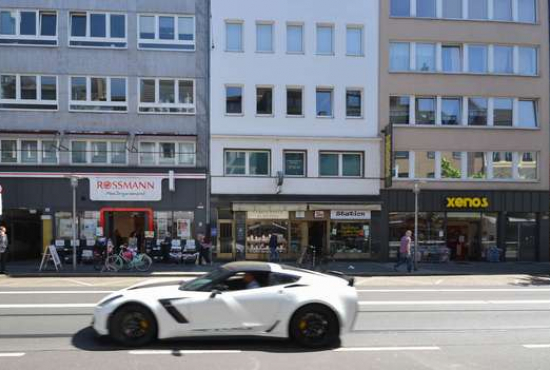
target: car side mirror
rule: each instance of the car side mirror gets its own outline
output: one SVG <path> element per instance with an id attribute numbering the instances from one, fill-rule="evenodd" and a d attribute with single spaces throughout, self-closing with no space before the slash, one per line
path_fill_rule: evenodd
<path id="1" fill-rule="evenodd" d="M 214 298 L 218 295 L 223 293 L 220 290 L 216 289 L 212 290 L 211 293 L 210 298 Z"/>

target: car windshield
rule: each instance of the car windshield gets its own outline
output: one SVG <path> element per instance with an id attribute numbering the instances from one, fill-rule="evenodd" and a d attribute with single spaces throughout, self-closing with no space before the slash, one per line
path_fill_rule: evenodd
<path id="1" fill-rule="evenodd" d="M 182 283 L 179 290 L 188 291 L 202 291 L 209 290 L 208 288 L 212 286 L 213 282 L 215 282 L 227 277 L 231 272 L 223 268 L 218 268 L 205 275 L 187 282 Z"/>

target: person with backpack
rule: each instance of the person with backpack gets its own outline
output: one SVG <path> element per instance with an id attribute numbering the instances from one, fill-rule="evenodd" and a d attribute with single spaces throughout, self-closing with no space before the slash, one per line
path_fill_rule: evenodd
<path id="1" fill-rule="evenodd" d="M 8 239 L 5 226 L 1 226 L 0 229 L 0 274 L 5 274 L 6 272 L 6 262 L 8 246 Z"/>

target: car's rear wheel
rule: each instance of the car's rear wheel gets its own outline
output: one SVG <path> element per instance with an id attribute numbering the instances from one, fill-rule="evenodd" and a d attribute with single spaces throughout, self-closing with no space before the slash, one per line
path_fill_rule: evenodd
<path id="1" fill-rule="evenodd" d="M 334 346 L 338 343 L 339 337 L 339 325 L 337 317 L 332 310 L 325 306 L 319 305 L 309 305 L 298 310 L 293 316 L 290 323 L 290 332 L 291 338 L 295 340 L 299 345 L 310 348 L 321 348 Z"/>
<path id="2" fill-rule="evenodd" d="M 157 338 L 157 325 L 155 317 L 146 307 L 135 304 L 120 307 L 113 315 L 110 320 L 110 324 L 109 333 L 112 338 L 119 343 L 125 346 L 142 346 L 150 343 Z"/>

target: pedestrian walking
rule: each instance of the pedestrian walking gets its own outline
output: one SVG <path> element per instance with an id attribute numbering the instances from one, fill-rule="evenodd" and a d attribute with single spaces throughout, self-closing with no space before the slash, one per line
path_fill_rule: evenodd
<path id="1" fill-rule="evenodd" d="M 6 271 L 6 262 L 8 246 L 8 239 L 5 226 L 1 226 L 0 229 L 0 274 L 4 274 Z"/>
<path id="2" fill-rule="evenodd" d="M 196 242 L 198 253 L 198 265 L 202 265 L 204 260 L 204 264 L 210 264 L 209 253 L 209 249 L 207 245 L 205 243 L 205 236 L 202 234 L 198 234 L 197 237 Z"/>
<path id="3" fill-rule="evenodd" d="M 407 264 L 407 269 L 409 273 L 412 271 L 412 260 L 411 247 L 412 241 L 411 237 L 412 235 L 412 231 L 408 230 L 405 234 L 401 239 L 399 253 L 398 261 L 394 266 L 394 271 L 398 271 L 398 268 L 403 264 Z"/>
<path id="4" fill-rule="evenodd" d="M 279 253 L 277 249 L 278 245 L 278 238 L 277 234 L 272 234 L 269 240 L 269 248 L 270 252 L 269 261 L 272 262 L 280 262 Z"/>

